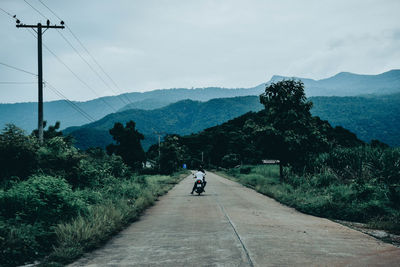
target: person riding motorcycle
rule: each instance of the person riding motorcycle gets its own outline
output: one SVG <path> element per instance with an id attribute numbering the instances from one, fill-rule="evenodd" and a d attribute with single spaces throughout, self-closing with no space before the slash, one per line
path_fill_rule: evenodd
<path id="1" fill-rule="evenodd" d="M 196 188 L 196 184 L 198 180 L 201 180 L 203 184 L 203 189 L 204 193 L 205 191 L 204 189 L 207 183 L 205 179 L 205 175 L 206 175 L 204 170 L 200 167 L 196 173 L 194 175 L 193 173 L 195 180 L 194 185 L 190 194 L 194 194 L 193 193 Z"/>

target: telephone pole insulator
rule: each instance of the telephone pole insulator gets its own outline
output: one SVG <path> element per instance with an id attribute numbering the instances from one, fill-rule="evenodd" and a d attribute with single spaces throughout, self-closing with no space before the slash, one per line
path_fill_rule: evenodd
<path id="1" fill-rule="evenodd" d="M 43 32 L 42 29 L 46 30 L 51 28 L 56 29 L 63 29 L 66 27 L 64 26 L 50 25 L 50 21 L 47 21 L 47 25 L 42 25 L 40 22 L 36 25 L 32 25 L 20 24 L 20 20 L 17 20 L 16 28 L 28 28 L 37 29 L 38 51 L 38 133 L 39 143 L 42 144 L 43 142 L 43 80 L 42 57 L 42 36 Z"/>

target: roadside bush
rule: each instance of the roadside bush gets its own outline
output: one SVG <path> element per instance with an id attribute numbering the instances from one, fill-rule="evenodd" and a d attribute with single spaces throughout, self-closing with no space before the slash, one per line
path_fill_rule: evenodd
<path id="1" fill-rule="evenodd" d="M 39 161 L 39 167 L 41 171 L 49 175 L 53 176 L 57 176 L 65 178 L 71 185 L 76 186 L 80 185 L 78 180 L 77 182 L 77 171 L 78 165 L 82 158 L 84 158 L 84 155 L 80 153 L 77 149 L 71 146 L 61 137 L 55 137 L 46 141 L 44 146 L 40 147 L 37 153 Z"/>
<path id="2" fill-rule="evenodd" d="M 8 124 L 3 130 L 0 136 L 0 183 L 2 183 L 9 179 L 13 176 L 18 177 L 23 180 L 33 173 L 37 165 L 37 159 L 36 150 L 38 146 L 36 139 L 30 136 L 26 136 L 24 131 L 12 124 Z"/>
<path id="3" fill-rule="evenodd" d="M 72 190 L 70 185 L 63 179 L 44 175 L 36 175 L 23 182 L 17 184 L 8 190 L 3 192 L 0 196 L 0 216 L 9 219 L 17 218 L 17 219 L 27 223 L 34 223 L 40 221 L 48 225 L 52 225 L 60 221 L 64 221 L 77 215 L 84 210 L 84 204 L 76 195 Z"/>
<path id="4" fill-rule="evenodd" d="M 318 188 L 325 187 L 326 187 L 332 184 L 337 184 L 339 181 L 339 179 L 335 172 L 333 171 L 329 168 L 324 168 L 318 173 L 311 176 L 312 177 L 310 180 L 310 185 L 314 187 L 320 187 Z M 300 177 L 299 180 L 301 179 Z"/>
<path id="5" fill-rule="evenodd" d="M 31 177 L 27 180 L 13 185 L 10 189 L 0 192 L 0 258 L 4 259 L 0 263 L 13 266 L 23 264 L 28 261 L 45 255 L 52 249 L 51 244 L 54 244 L 56 236 L 53 229 L 56 224 L 69 220 L 86 210 L 85 202 L 80 199 L 80 195 L 73 192 L 70 185 L 63 179 L 44 175 L 36 175 Z"/>
<path id="6" fill-rule="evenodd" d="M 55 238 L 48 231 L 44 231 L 43 226 L 39 224 L 28 224 L 20 223 L 17 225 L 10 224 L 0 219 L 0 266 L 15 266 L 23 264 L 39 256 L 45 255 L 46 251 L 41 248 L 40 239 Z"/>

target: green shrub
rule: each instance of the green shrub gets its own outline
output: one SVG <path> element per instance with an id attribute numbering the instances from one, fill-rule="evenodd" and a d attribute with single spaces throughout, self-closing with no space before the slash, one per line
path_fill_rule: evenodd
<path id="1" fill-rule="evenodd" d="M 0 196 L 0 215 L 7 219 L 17 218 L 23 222 L 32 223 L 40 221 L 50 225 L 54 224 L 58 222 L 67 220 L 77 215 L 85 209 L 84 204 L 73 192 L 70 185 L 63 179 L 44 175 L 36 175 L 23 182 L 16 184 L 8 190 L 3 192 Z"/>
<path id="2" fill-rule="evenodd" d="M 57 223 L 68 221 L 82 212 L 86 210 L 85 201 L 82 201 L 79 194 L 73 192 L 70 185 L 63 179 L 42 175 L 36 175 L 25 181 L 16 184 L 9 189 L 0 192 L 0 265 L 4 264 L 13 266 L 20 265 L 37 258 L 43 257 L 52 250 L 52 246 L 56 240 L 56 236 L 53 229 Z"/>
<path id="3" fill-rule="evenodd" d="M 279 165 L 259 165 L 252 167 L 252 172 L 262 175 L 265 177 L 280 177 L 280 174 Z"/>
<path id="4" fill-rule="evenodd" d="M 336 173 L 334 172 L 329 168 L 324 168 L 320 173 L 314 174 L 310 180 L 310 182 L 311 186 L 316 187 L 326 187 L 332 184 L 337 184 L 339 181 L 339 179 Z"/>
<path id="5" fill-rule="evenodd" d="M 77 149 L 71 146 L 61 137 L 55 137 L 51 139 L 46 141 L 44 146 L 39 149 L 37 153 L 39 160 L 39 167 L 42 172 L 52 176 L 57 176 L 65 178 L 70 184 L 74 186 L 78 186 L 79 184 L 77 172 L 78 165 L 82 158 L 84 158 L 84 155 L 80 153 Z"/>
<path id="6" fill-rule="evenodd" d="M 38 224 L 33 225 L 29 224 L 20 223 L 16 225 L 0 220 L 0 266 L 15 266 L 24 264 L 39 256 L 43 256 L 48 250 L 42 248 L 39 240 L 49 240 L 54 239 L 55 236 L 44 229 L 42 225 Z"/>
<path id="7" fill-rule="evenodd" d="M 36 151 L 38 144 L 35 138 L 28 136 L 26 136 L 24 131 L 9 123 L 3 130 L 0 136 L 0 184 L 14 176 L 18 177 L 24 180 L 31 174 L 32 174 L 37 166 L 37 158 Z"/>

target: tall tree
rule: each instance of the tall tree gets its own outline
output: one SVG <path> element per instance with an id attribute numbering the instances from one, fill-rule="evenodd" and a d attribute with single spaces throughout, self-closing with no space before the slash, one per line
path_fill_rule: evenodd
<path id="1" fill-rule="evenodd" d="M 304 91 L 304 85 L 301 81 L 291 80 L 284 80 L 279 82 L 270 84 L 260 96 L 260 102 L 265 106 L 266 122 L 270 127 L 263 142 L 273 150 L 272 154 L 279 158 L 284 164 L 289 163 L 298 167 L 303 166 L 308 157 L 311 153 L 326 149 L 327 145 L 327 141 L 325 136 L 321 134 L 317 125 L 313 122 L 313 118 L 310 111 L 312 104 L 306 97 Z M 267 138 L 272 138 L 274 142 L 268 142 Z M 264 148 L 268 151 L 268 147 Z"/>
<path id="2" fill-rule="evenodd" d="M 145 160 L 145 154 L 141 144 L 141 140 L 143 140 L 145 136 L 135 129 L 136 124 L 132 121 L 127 122 L 125 127 L 120 123 L 115 123 L 113 128 L 109 130 L 109 131 L 116 143 L 117 144 L 109 144 L 106 148 L 108 154 L 115 154 L 121 156 L 123 160 L 126 164 L 134 169 L 140 169 L 142 166 L 142 164 Z"/>

